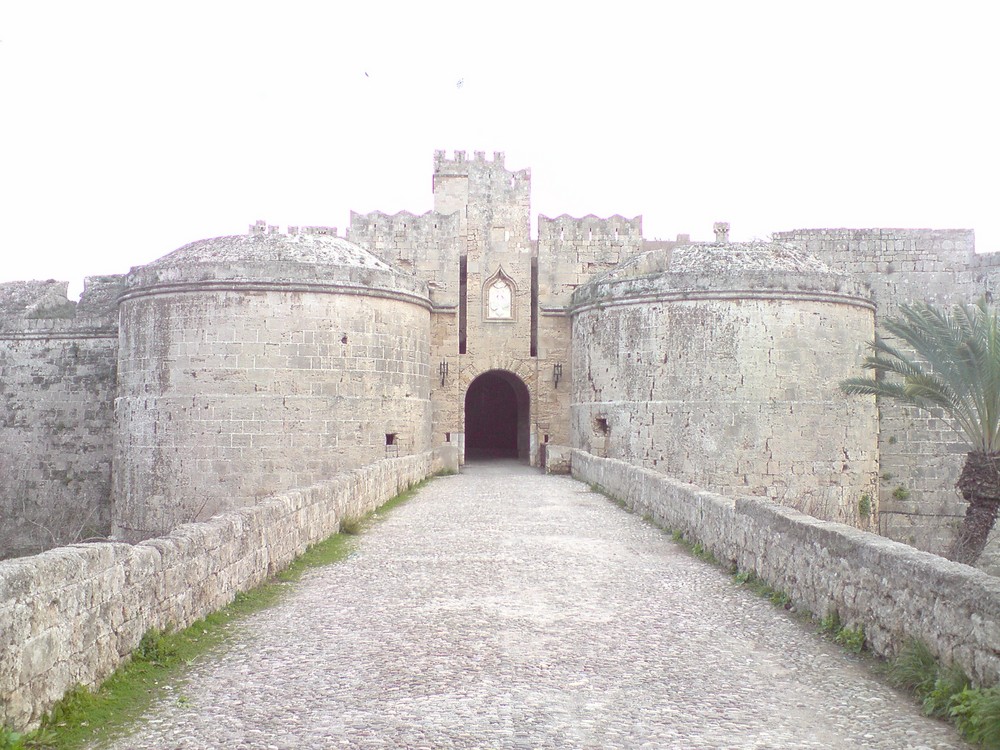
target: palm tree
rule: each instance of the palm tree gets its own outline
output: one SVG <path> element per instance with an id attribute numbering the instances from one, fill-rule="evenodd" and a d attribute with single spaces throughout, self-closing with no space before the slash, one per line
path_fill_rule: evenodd
<path id="1" fill-rule="evenodd" d="M 899 315 L 883 322 L 884 329 L 916 352 L 916 357 L 901 351 L 879 337 L 871 344 L 872 353 L 861 366 L 875 372 L 875 378 L 857 377 L 842 381 L 840 387 L 846 393 L 891 398 L 925 410 L 941 409 L 968 444 L 968 452 L 956 486 L 968 504 L 964 520 L 947 558 L 972 565 L 984 548 L 1000 507 L 1000 326 L 997 315 L 983 299 L 975 305 L 957 305 L 949 312 L 925 303 L 901 305 Z"/>

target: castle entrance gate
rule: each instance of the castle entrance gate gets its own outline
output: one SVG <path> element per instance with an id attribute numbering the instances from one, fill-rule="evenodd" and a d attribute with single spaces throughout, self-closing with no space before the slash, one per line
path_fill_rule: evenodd
<path id="1" fill-rule="evenodd" d="M 470 384 L 465 397 L 465 454 L 467 458 L 516 458 L 527 460 L 529 456 L 530 397 L 527 387 L 516 374 L 504 370 L 492 370 L 480 375 Z"/>

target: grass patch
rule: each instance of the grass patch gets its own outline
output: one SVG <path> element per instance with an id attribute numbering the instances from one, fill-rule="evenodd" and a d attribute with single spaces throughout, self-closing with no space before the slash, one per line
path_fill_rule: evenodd
<path id="1" fill-rule="evenodd" d="M 943 666 L 925 644 L 919 641 L 911 641 L 887 666 L 885 671 L 888 681 L 895 686 L 909 691 L 918 699 L 925 715 L 952 721 L 964 738 L 984 748 L 1000 750 L 1000 686 L 985 688 L 974 688 L 965 672 L 955 665 Z"/>
<path id="2" fill-rule="evenodd" d="M 866 639 L 863 627 L 851 628 L 843 624 L 837 611 L 833 610 L 819 621 L 819 627 L 820 631 L 830 636 L 837 643 L 852 653 L 859 654 L 865 650 Z"/>
<path id="3" fill-rule="evenodd" d="M 920 641 L 913 641 L 901 650 L 898 656 L 887 664 L 885 671 L 887 679 L 894 686 L 915 693 L 921 700 L 932 690 L 937 677 L 938 665 L 937 660 L 926 645 Z"/>
<path id="4" fill-rule="evenodd" d="M 685 537 L 684 533 L 678 530 L 666 528 L 662 528 L 663 532 L 670 535 L 672 541 L 676 543 L 685 549 L 691 554 L 699 559 L 709 563 L 718 567 L 724 567 L 722 563 L 716 558 L 712 552 L 699 541 L 693 541 Z M 652 525 L 656 525 L 655 521 L 650 517 L 644 517 L 645 520 Z"/>
<path id="5" fill-rule="evenodd" d="M 417 492 L 434 478 L 438 476 L 446 476 L 455 472 L 445 472 L 443 471 L 408 486 L 406 490 L 402 491 L 371 513 L 371 517 L 376 518 L 381 514 L 384 514 L 398 507 L 412 498 Z"/>
<path id="6" fill-rule="evenodd" d="M 938 718 L 949 718 L 956 705 L 958 696 L 971 690 L 971 684 L 968 677 L 960 667 L 952 666 L 940 668 L 931 690 L 927 693 L 922 702 L 922 707 L 925 714 Z"/>
<path id="7" fill-rule="evenodd" d="M 287 583 L 298 581 L 307 569 L 325 566 L 345 559 L 351 550 L 350 540 L 343 534 L 337 534 L 311 546 L 301 555 L 294 560 L 288 567 L 276 574 L 275 579 L 280 582 Z"/>
<path id="8" fill-rule="evenodd" d="M 949 714 L 963 736 L 970 741 L 990 750 L 1000 748 L 1000 685 L 984 689 L 967 688 L 953 698 Z"/>
<path id="9" fill-rule="evenodd" d="M 352 536 L 357 535 L 363 532 L 365 528 L 365 518 L 353 518 L 349 519 L 343 519 L 340 524 L 340 533 Z"/>
<path id="10" fill-rule="evenodd" d="M 715 557 L 713 553 L 700 542 L 695 542 L 690 548 L 691 553 L 698 558 L 711 564 L 721 567 L 720 561 Z"/>
<path id="11" fill-rule="evenodd" d="M 856 628 L 842 627 L 834 634 L 834 641 L 852 653 L 859 654 L 865 649 L 865 636 L 863 628 L 859 627 Z"/>
<path id="12" fill-rule="evenodd" d="M 25 748 L 24 737 L 21 733 L 14 732 L 5 728 L 0 728 L 0 750 L 22 750 Z"/>
<path id="13" fill-rule="evenodd" d="M 78 685 L 64 696 L 42 720 L 38 730 L 20 734 L 0 726 L 0 750 L 74 750 L 94 743 L 101 745 L 123 735 L 155 702 L 172 694 L 178 703 L 187 703 L 189 699 L 179 690 L 186 668 L 224 644 L 233 634 L 235 624 L 249 615 L 276 604 L 289 589 L 288 584 L 298 581 L 307 569 L 329 565 L 346 558 L 352 548 L 351 533 L 341 523 L 341 532 L 311 546 L 272 579 L 249 591 L 238 593 L 230 604 L 178 632 L 151 630 L 144 635 L 129 661 L 124 663 L 94 691 Z M 428 478 L 393 497 L 376 510 L 357 520 L 354 533 L 359 533 L 374 519 L 410 499 Z"/>

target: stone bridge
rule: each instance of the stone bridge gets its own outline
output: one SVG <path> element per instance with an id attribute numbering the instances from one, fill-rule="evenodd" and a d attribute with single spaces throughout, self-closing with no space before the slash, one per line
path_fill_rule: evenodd
<path id="1" fill-rule="evenodd" d="M 833 645 L 801 620 L 741 587 L 724 571 L 692 556 L 661 530 L 571 478 L 544 475 L 512 463 L 468 464 L 460 475 L 438 478 L 364 534 L 347 561 L 310 572 L 280 605 L 249 618 L 226 651 L 206 658 L 156 707 L 135 734 L 115 744 L 119 750 L 149 748 L 686 748 L 965 748 L 951 727 L 922 717 L 912 701 L 875 678 L 870 665 Z"/>

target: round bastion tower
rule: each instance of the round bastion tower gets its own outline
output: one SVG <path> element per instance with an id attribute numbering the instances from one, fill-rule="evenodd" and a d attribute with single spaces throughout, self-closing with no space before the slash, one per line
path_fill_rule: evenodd
<path id="1" fill-rule="evenodd" d="M 305 486 L 378 459 L 431 449 L 429 360 L 430 302 L 426 285 L 323 227 L 292 228 L 285 235 L 259 221 L 247 235 L 219 237 L 191 243 L 152 263 L 130 270 L 120 304 L 119 393 L 116 403 L 118 430 L 114 469 L 115 507 L 112 532 L 122 540 L 135 541 L 168 532 L 180 523 L 206 519 L 221 511 L 251 504 L 275 492 Z"/>
<path id="2" fill-rule="evenodd" d="M 798 250 L 769 242 L 729 243 L 724 223 L 715 243 L 693 244 L 642 253 L 576 290 L 572 302 L 574 394 L 571 417 L 573 446 L 642 466 L 724 494 L 761 496 L 821 518 L 867 527 L 875 523 L 878 421 L 874 400 L 843 396 L 838 381 L 856 374 L 874 333 L 874 308 L 869 289 Z"/>

